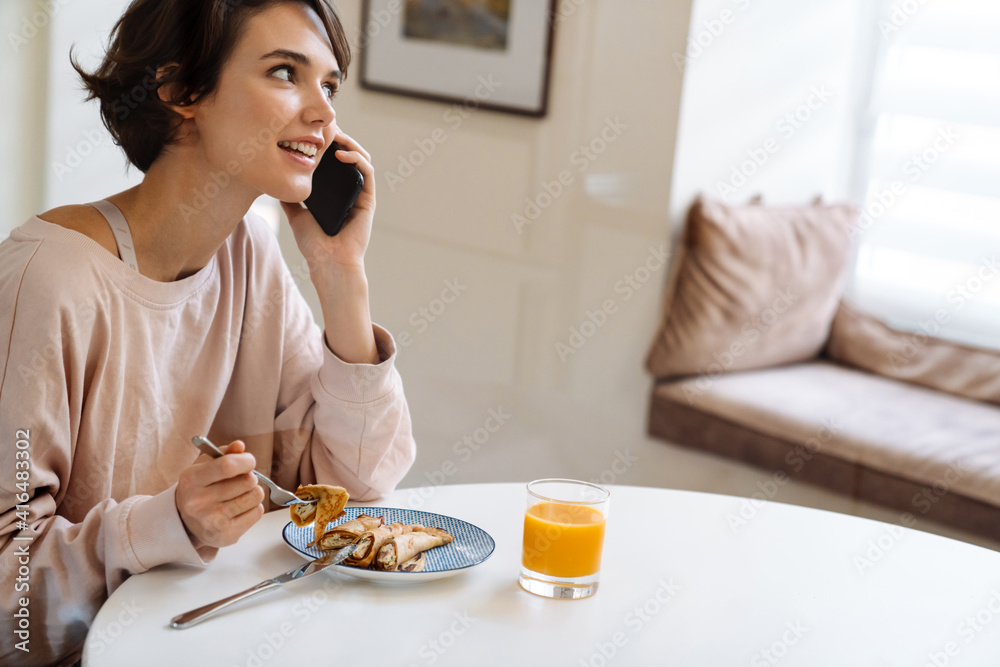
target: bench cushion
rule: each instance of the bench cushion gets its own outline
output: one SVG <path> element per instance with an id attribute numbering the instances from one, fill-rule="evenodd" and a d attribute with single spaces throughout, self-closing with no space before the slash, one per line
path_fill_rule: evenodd
<path id="1" fill-rule="evenodd" d="M 936 503 L 946 496 L 960 496 L 1000 509 L 1000 408 L 821 361 L 764 370 L 690 379 L 660 384 L 654 388 L 650 419 L 652 434 L 674 440 L 679 444 L 698 446 L 700 438 L 714 439 L 716 452 L 726 439 L 738 443 L 728 454 L 759 465 L 806 473 L 806 478 L 831 477 L 827 485 L 863 498 L 867 495 L 858 487 L 861 471 L 869 470 L 916 484 L 899 488 L 901 494 L 931 488 Z M 894 503 L 918 516 L 924 503 L 902 495 Z M 709 422 L 714 420 L 726 426 L 721 432 Z M 785 450 L 774 450 L 774 443 L 785 443 Z M 873 496 L 886 491 L 873 488 Z M 757 448 L 756 441 L 768 444 Z"/>
<path id="2" fill-rule="evenodd" d="M 833 321 L 826 356 L 837 362 L 856 367 L 881 376 L 905 381 L 977 400 L 1000 405 L 1000 351 L 972 347 L 937 338 L 927 332 L 905 332 L 891 328 L 877 318 L 861 311 L 842 301 Z M 925 325 L 931 334 L 935 333 L 937 319 L 930 319 Z M 936 315 L 945 322 L 950 314 L 942 308 Z"/>

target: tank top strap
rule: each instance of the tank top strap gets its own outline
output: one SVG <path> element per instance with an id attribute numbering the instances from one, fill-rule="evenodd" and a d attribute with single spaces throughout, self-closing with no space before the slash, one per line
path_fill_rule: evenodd
<path id="1" fill-rule="evenodd" d="M 106 199 L 88 203 L 102 213 L 111 228 L 117 244 L 119 254 L 123 262 L 138 273 L 137 262 L 131 232 L 125 217 L 115 205 Z"/>

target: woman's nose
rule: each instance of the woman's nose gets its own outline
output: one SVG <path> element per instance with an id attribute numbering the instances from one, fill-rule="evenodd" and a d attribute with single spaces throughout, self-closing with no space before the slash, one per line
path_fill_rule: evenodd
<path id="1" fill-rule="evenodd" d="M 324 126 L 336 124 L 336 113 L 332 106 L 330 98 L 328 98 L 324 89 L 321 86 L 316 93 L 310 94 L 304 110 L 307 115 L 307 121 L 311 122 L 322 121 Z"/>

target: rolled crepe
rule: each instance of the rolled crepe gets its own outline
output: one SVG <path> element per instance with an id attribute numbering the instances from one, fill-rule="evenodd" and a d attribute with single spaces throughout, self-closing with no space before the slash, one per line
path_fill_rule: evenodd
<path id="1" fill-rule="evenodd" d="M 324 551 L 331 551 L 339 549 L 352 543 L 364 532 L 377 528 L 384 524 L 384 517 L 373 517 L 366 514 L 362 514 L 354 519 L 334 526 L 325 532 L 319 540 L 311 543 L 307 546 L 317 546 Z"/>
<path id="2" fill-rule="evenodd" d="M 362 533 L 355 541 L 359 545 L 353 554 L 346 559 L 345 564 L 363 568 L 369 568 L 374 560 L 380 547 L 392 538 L 417 530 L 423 529 L 423 525 L 415 524 L 392 523 Z"/>
<path id="3" fill-rule="evenodd" d="M 290 506 L 290 513 L 292 521 L 298 526 L 304 526 L 314 521 L 314 543 L 320 539 L 325 532 L 327 524 L 342 514 L 349 497 L 348 493 L 344 488 L 325 485 L 300 486 L 294 494 L 301 499 L 311 501 L 307 504 L 294 504 Z"/>
<path id="4" fill-rule="evenodd" d="M 407 561 L 397 566 L 396 571 L 405 572 L 420 572 L 425 569 L 426 563 L 425 553 L 421 552 Z"/>
<path id="5" fill-rule="evenodd" d="M 432 527 L 426 527 L 421 531 L 416 531 L 395 537 L 381 546 L 375 561 L 375 568 L 381 570 L 394 570 L 398 565 L 407 561 L 423 551 L 451 542 L 454 538 L 443 529 Z"/>

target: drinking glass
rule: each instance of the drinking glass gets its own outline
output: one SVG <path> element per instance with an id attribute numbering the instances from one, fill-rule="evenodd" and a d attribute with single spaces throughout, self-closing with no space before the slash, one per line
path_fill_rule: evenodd
<path id="1" fill-rule="evenodd" d="M 606 521 L 611 493 L 597 484 L 569 479 L 541 479 L 527 483 L 522 556 L 519 584 L 528 592 L 544 597 L 570 599 L 590 597 L 598 589 Z"/>

